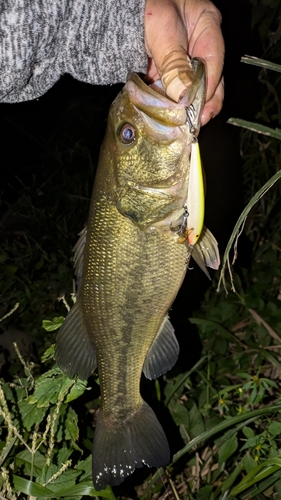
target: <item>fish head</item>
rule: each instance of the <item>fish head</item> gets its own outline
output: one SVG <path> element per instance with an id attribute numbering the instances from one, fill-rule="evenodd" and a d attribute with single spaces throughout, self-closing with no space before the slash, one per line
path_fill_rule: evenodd
<path id="1" fill-rule="evenodd" d="M 146 228 L 153 224 L 167 219 L 171 213 L 177 210 L 183 205 L 187 195 L 191 145 L 194 135 L 187 120 L 187 108 L 192 120 L 192 124 L 198 131 L 200 126 L 200 113 L 204 103 L 205 91 L 204 64 L 196 60 L 195 65 L 195 78 L 190 90 L 178 104 L 166 97 L 160 81 L 152 86 L 147 86 L 137 74 L 130 74 L 124 87 L 110 107 L 106 137 L 105 141 L 111 153 L 114 184 L 115 201 L 118 211 L 130 219 L 135 224 L 141 228 Z"/>

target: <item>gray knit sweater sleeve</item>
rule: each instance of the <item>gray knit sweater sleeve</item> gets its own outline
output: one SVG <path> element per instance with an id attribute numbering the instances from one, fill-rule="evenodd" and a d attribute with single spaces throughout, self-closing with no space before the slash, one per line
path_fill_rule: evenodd
<path id="1" fill-rule="evenodd" d="M 146 72 L 147 60 L 144 44 L 144 12 L 145 0 L 0 0 L 0 102 L 14 102 L 30 100 L 42 95 L 65 73 L 69 73 L 76 79 L 93 84 L 111 84 L 125 81 L 129 71 Z"/>

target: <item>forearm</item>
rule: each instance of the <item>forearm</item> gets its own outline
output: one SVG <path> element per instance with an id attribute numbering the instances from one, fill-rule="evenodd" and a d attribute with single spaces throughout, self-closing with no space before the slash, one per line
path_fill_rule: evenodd
<path id="1" fill-rule="evenodd" d="M 17 0 L 11 8 L 11 0 L 2 0 L 0 7 L 0 102 L 14 102 L 34 99 L 45 93 L 64 73 L 68 73 L 78 80 L 93 84 L 111 84 L 125 81 L 128 71 L 146 72 L 147 58 L 144 43 L 144 8 L 145 0 L 105 0 L 71 0 L 67 2 L 62 0 Z"/>

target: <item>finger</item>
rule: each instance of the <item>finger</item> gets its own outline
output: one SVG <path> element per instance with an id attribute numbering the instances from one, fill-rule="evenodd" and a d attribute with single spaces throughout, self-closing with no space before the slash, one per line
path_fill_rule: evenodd
<path id="1" fill-rule="evenodd" d="M 186 93 L 194 77 L 190 61 L 187 55 L 187 43 L 186 28 L 183 17 L 180 14 L 176 2 L 161 0 L 151 0 L 146 4 L 145 17 L 146 50 L 148 54 L 152 59 L 147 76 L 150 78 L 155 77 L 157 73 L 161 78 L 168 96 L 177 101 Z"/>
<path id="2" fill-rule="evenodd" d="M 159 76 L 157 69 L 153 60 L 150 56 L 148 59 L 148 63 L 147 72 L 145 77 L 145 81 L 149 84 L 159 79 L 160 78 L 160 74 Z"/>
<path id="3" fill-rule="evenodd" d="M 199 16 L 196 24 L 192 24 L 193 20 L 191 15 L 187 16 L 187 28 L 190 35 L 189 48 L 189 52 L 192 57 L 199 57 L 203 59 L 206 65 L 207 77 L 207 88 L 206 101 L 208 101 L 212 98 L 221 79 L 224 57 L 224 42 L 220 27 L 221 21 L 221 17 L 220 13 L 213 4 L 205 1 L 206 7 L 205 11 L 204 8 Z M 196 17 L 196 8 L 202 2 L 192 2 L 193 6 L 192 12 Z"/>
<path id="4" fill-rule="evenodd" d="M 201 124 L 202 126 L 206 124 L 212 118 L 213 118 L 221 111 L 223 102 L 224 94 L 224 83 L 223 78 L 222 78 L 213 95 L 209 101 L 207 101 L 203 109 L 201 117 Z"/>
<path id="5" fill-rule="evenodd" d="M 169 97 L 177 101 L 186 93 L 194 77 L 187 53 L 192 57 L 200 57 L 206 62 L 207 84 L 206 100 L 209 101 L 214 95 L 221 78 L 224 55 L 224 43 L 220 28 L 221 20 L 221 15 L 214 5 L 208 0 L 187 0 L 183 2 L 179 0 L 147 0 L 145 15 L 146 49 L 150 59 L 147 75 L 149 81 L 154 80 L 160 76 Z M 220 89 L 219 93 L 215 96 L 210 106 L 210 113 L 215 113 L 221 106 L 220 99 L 224 96 Z"/>
<path id="6" fill-rule="evenodd" d="M 148 56 L 153 58 L 155 65 L 157 68 L 159 75 L 161 74 L 161 68 L 165 57 L 171 50 L 176 49 L 182 46 L 185 51 L 187 50 L 186 31 L 183 20 L 179 14 L 175 3 L 171 0 L 147 0 L 145 10 L 145 43 Z"/>

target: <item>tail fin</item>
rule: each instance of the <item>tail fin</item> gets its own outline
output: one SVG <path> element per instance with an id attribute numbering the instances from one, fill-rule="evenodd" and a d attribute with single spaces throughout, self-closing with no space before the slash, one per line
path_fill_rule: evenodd
<path id="1" fill-rule="evenodd" d="M 130 414 L 122 423 L 104 416 L 103 410 L 99 411 L 93 446 L 93 481 L 97 490 L 103 489 L 108 485 L 115 486 L 119 484 L 128 476 L 134 472 L 135 468 L 143 467 L 145 465 L 152 467 L 159 467 L 165 465 L 169 462 L 170 455 L 169 446 L 165 434 L 152 409 L 143 401 L 141 408 L 133 415 Z"/>

